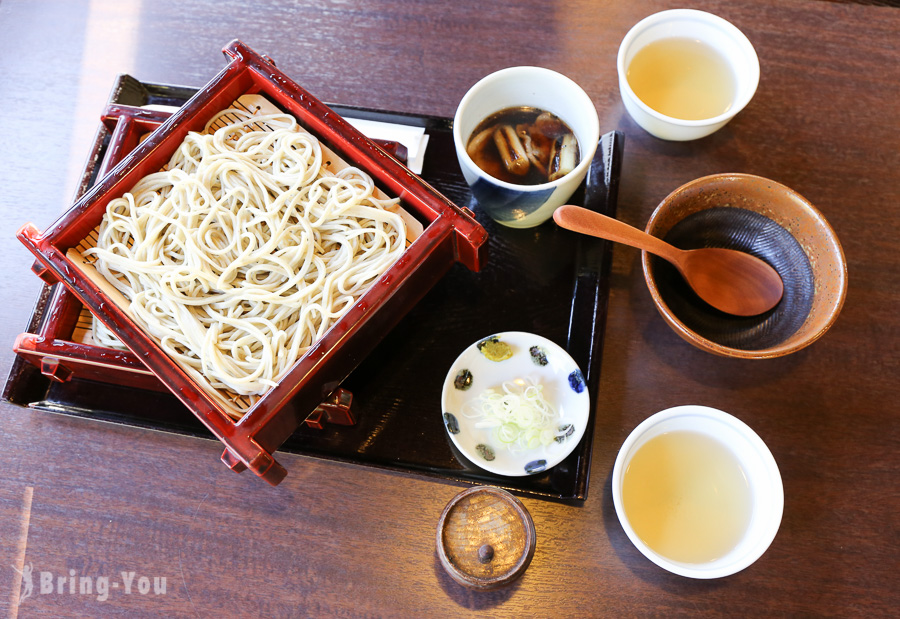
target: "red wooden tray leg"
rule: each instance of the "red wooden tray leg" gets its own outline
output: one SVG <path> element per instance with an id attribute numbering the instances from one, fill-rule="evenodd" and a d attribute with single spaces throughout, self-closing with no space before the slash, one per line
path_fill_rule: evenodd
<path id="1" fill-rule="evenodd" d="M 241 473 L 248 468 L 241 460 L 233 455 L 227 447 L 221 457 L 222 462 L 232 470 L 237 473 Z"/>
<path id="2" fill-rule="evenodd" d="M 319 408 L 323 409 L 327 417 L 328 422 L 338 425 L 356 425 L 356 419 L 351 409 L 352 401 L 353 397 L 351 392 L 345 389 L 338 387 L 326 401 L 321 404 Z"/>
<path id="3" fill-rule="evenodd" d="M 58 280 L 53 273 L 53 272 L 40 261 L 35 261 L 31 268 L 32 272 L 38 276 L 42 280 L 49 285 L 57 284 Z"/>
<path id="4" fill-rule="evenodd" d="M 320 430 L 324 429 L 326 413 L 321 407 L 317 407 L 305 420 L 305 423 L 310 427 L 314 429 Z"/>
<path id="5" fill-rule="evenodd" d="M 230 448 L 226 448 L 223 453 L 221 459 L 230 469 L 237 473 L 241 473 L 249 469 L 273 486 L 277 485 L 286 477 L 287 471 L 267 452 L 257 445 L 251 438 L 250 443 L 252 449 L 258 449 L 255 456 L 247 462 L 235 455 Z"/>
<path id="6" fill-rule="evenodd" d="M 72 377 L 72 370 L 62 364 L 58 358 L 50 357 L 44 357 L 41 361 L 41 373 L 54 381 L 62 383 L 66 382 Z"/>
<path id="7" fill-rule="evenodd" d="M 319 430 L 324 429 L 325 422 L 331 423 L 337 425 L 356 425 L 356 418 L 351 410 L 352 398 L 352 393 L 345 389 L 339 387 L 306 418 L 305 422 L 308 426 Z"/>

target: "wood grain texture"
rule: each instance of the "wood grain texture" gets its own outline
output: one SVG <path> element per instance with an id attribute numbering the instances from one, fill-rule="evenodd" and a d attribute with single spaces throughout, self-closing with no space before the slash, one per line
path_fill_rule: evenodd
<path id="1" fill-rule="evenodd" d="M 536 532 L 530 515 L 518 499 L 499 488 L 476 486 L 462 492 L 452 499 L 444 509 L 438 522 L 436 541 L 437 554 L 443 568 L 458 583 L 479 591 L 486 591 L 507 586 L 524 574 L 533 556 L 536 539 Z"/>
<path id="2" fill-rule="evenodd" d="M 537 529 L 537 551 L 523 578 L 504 590 L 482 593 L 466 590 L 446 576 L 435 554 L 435 529 L 441 510 L 462 486 L 281 454 L 290 476 L 276 489 L 220 464 L 220 444 L 0 405 L 0 583 L 11 585 L 24 489 L 33 487 L 24 563 L 57 576 L 121 582 L 102 602 L 93 594 L 42 593 L 39 586 L 18 606 L 18 617 L 105 616 L 522 616 L 886 616 L 896 613 L 900 451 L 900 274 L 896 230 L 900 229 L 900 36 L 900 10 L 844 3 L 701 0 L 691 5 L 724 16 L 748 34 L 760 57 L 762 77 L 755 99 L 722 131 L 694 143 L 666 143 L 646 135 L 628 117 L 619 98 L 614 64 L 618 43 L 633 23 L 673 4 L 656 0 L 547 2 L 429 2 L 370 0 L 351 2 L 241 1 L 1 0 L 0 77 L 3 172 L 0 299 L 0 374 L 10 371 L 13 338 L 24 329 L 41 286 L 13 233 L 28 220 L 47 227 L 70 200 L 114 76 L 124 71 L 146 81 L 202 86 L 225 64 L 219 50 L 239 37 L 325 101 L 450 117 L 466 89 L 485 74 L 505 66 L 533 63 L 561 71 L 583 86 L 595 102 L 604 131 L 619 129 L 626 135 L 618 217 L 641 228 L 660 199 L 680 185 L 708 173 L 740 171 L 772 178 L 800 192 L 821 210 L 840 238 L 849 263 L 849 293 L 841 317 L 823 340 L 791 356 L 759 362 L 717 358 L 692 348 L 669 330 L 654 310 L 641 275 L 638 252 L 620 246 L 615 250 L 589 499 L 579 506 L 524 499 Z M 663 572 L 637 553 L 617 522 L 610 492 L 610 475 L 618 447 L 635 425 L 655 411 L 689 402 L 724 409 L 748 423 L 767 442 L 782 472 L 785 490 L 784 522 L 771 548 L 755 565 L 731 577 L 713 582 L 691 581 Z M 167 579 L 164 595 L 135 591 L 140 577 Z M 127 595 L 122 574 L 134 573 L 133 591 Z M 0 607 L 9 613 L 9 595 L 3 594 Z"/>

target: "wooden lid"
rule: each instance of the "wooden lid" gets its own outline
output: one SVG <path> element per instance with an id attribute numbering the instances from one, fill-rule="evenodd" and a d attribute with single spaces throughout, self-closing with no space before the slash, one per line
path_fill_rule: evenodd
<path id="1" fill-rule="evenodd" d="M 459 494 L 446 506 L 441 515 L 437 530 L 437 551 L 442 564 L 448 573 L 459 583 L 477 589 L 494 589 L 510 583 L 522 575 L 533 558 L 536 540 L 536 534 L 532 518 L 523 504 L 510 493 L 498 488 L 488 487 L 474 487 Z"/>

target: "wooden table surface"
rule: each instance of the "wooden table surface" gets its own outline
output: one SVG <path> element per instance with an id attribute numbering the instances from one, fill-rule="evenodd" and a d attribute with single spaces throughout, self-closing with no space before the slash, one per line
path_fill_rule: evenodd
<path id="1" fill-rule="evenodd" d="M 473 1 L 446 3 L 374 0 L 312 2 L 1 0 L 0 10 L 0 82 L 2 126 L 0 372 L 5 378 L 14 359 L 13 340 L 25 328 L 41 284 L 29 270 L 32 258 L 13 236 L 25 221 L 44 229 L 69 204 L 112 82 L 122 72 L 145 81 L 202 86 L 225 64 L 220 48 L 235 37 L 277 60 L 279 67 L 324 101 L 451 117 L 465 90 L 486 73 L 511 65 L 536 64 L 568 74 L 593 97 L 603 129 L 626 134 L 618 217 L 641 228 L 664 195 L 692 178 L 734 170 L 768 177 L 790 186 L 816 204 L 837 231 L 849 263 L 849 293 L 841 317 L 821 341 L 786 358 L 754 362 L 717 358 L 690 347 L 664 325 L 644 285 L 637 251 L 616 246 L 588 500 L 578 506 L 525 498 L 539 538 L 533 562 L 520 582 L 499 591 L 479 594 L 456 585 L 443 571 L 436 557 L 433 532 L 442 509 L 464 486 L 281 453 L 290 476 L 275 489 L 248 473 L 238 476 L 221 465 L 219 443 L 0 405 L 0 606 L 10 616 L 237 616 L 593 616 L 678 615 L 887 616 L 900 609 L 898 510 L 900 506 L 900 260 L 900 9 L 825 2 L 741 2 L 698 0 L 690 5 L 728 18 L 748 35 L 760 56 L 762 80 L 751 104 L 720 132 L 694 143 L 667 143 L 646 135 L 626 114 L 619 96 L 615 67 L 618 44 L 631 25 L 650 13 L 681 4 L 655 1 Z M 619 445 L 640 421 L 659 410 L 689 402 L 723 409 L 745 421 L 766 441 L 780 467 L 786 496 L 780 533 L 760 560 L 737 575 L 714 581 L 693 581 L 664 572 L 639 554 L 616 521 L 609 480 Z M 107 595 L 78 593 L 80 578 L 110 587 Z M 14 568 L 34 570 L 31 596 Z"/>

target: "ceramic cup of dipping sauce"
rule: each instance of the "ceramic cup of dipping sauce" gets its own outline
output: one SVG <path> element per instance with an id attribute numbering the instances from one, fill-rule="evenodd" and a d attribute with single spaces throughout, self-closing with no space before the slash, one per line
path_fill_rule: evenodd
<path id="1" fill-rule="evenodd" d="M 709 407 L 690 405 L 676 407 L 654 414 L 636 427 L 622 445 L 614 465 L 612 491 L 617 516 L 627 535 L 640 552 L 657 565 L 673 573 L 692 578 L 709 579 L 727 576 L 748 567 L 762 555 L 774 539 L 781 522 L 784 501 L 782 480 L 776 462 L 762 439 L 747 425 L 732 415 Z"/>
<path id="2" fill-rule="evenodd" d="M 462 98 L 453 120 L 453 136 L 460 167 L 479 207 L 500 224 L 515 228 L 529 228 L 539 225 L 549 219 L 556 208 L 566 203 L 584 179 L 596 151 L 600 136 L 599 119 L 591 98 L 570 78 L 546 68 L 523 66 L 503 69 L 480 79 Z M 536 184 L 523 184 L 500 179 L 479 167 L 467 151 L 473 134 L 486 119 L 503 110 L 525 107 L 545 111 L 563 121 L 571 130 L 577 142 L 578 152 L 577 164 L 561 177 Z"/>
<path id="3" fill-rule="evenodd" d="M 693 9 L 675 9 L 656 13 L 640 21 L 626 35 L 620 45 L 617 60 L 620 92 L 627 111 L 636 123 L 652 135 L 665 140 L 684 141 L 702 138 L 720 129 L 748 104 L 757 89 L 760 73 L 758 57 L 751 43 L 741 31 L 729 22 L 713 14 Z"/>

